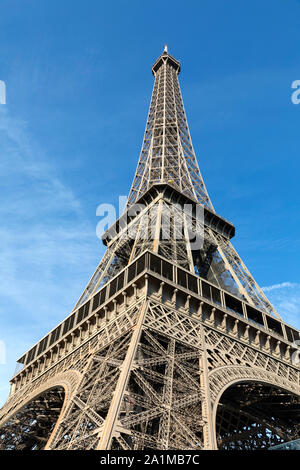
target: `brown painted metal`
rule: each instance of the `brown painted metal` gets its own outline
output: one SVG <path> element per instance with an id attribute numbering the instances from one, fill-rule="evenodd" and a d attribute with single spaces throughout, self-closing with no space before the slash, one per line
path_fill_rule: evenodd
<path id="1" fill-rule="evenodd" d="M 283 322 L 253 278 L 231 244 L 234 227 L 215 212 L 201 176 L 191 141 L 178 80 L 181 65 L 165 49 L 152 68 L 155 80 L 142 149 L 127 205 L 128 211 L 137 202 L 144 202 L 144 209 L 134 216 L 123 215 L 124 226 L 119 221 L 105 235 L 106 252 L 74 309 L 66 319 L 19 359 L 21 369 L 12 377 L 10 397 L 0 412 L 0 447 L 4 449 L 218 449 L 250 449 L 263 448 L 300 437 L 300 367 L 294 360 L 299 332 Z M 189 239 L 190 227 L 195 235 L 203 236 L 203 246 L 195 248 Z M 171 223 L 171 238 L 164 237 L 166 219 Z M 200 206 L 203 210 L 203 219 L 194 216 Z M 183 206 L 188 202 L 193 208 L 187 215 Z M 129 237 L 128 228 L 135 234 L 135 238 Z"/>

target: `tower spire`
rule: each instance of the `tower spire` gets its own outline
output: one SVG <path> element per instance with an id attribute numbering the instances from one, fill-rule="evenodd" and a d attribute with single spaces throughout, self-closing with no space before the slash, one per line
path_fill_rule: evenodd
<path id="1" fill-rule="evenodd" d="M 140 157 L 128 200 L 128 207 L 138 199 L 154 184 L 172 181 L 173 185 L 183 193 L 210 209 L 214 210 L 200 172 L 191 139 L 179 84 L 178 77 L 181 68 L 180 62 L 169 54 L 166 44 L 163 52 L 158 58 L 152 68 L 152 72 L 155 77 L 154 85 L 146 127 Z"/>

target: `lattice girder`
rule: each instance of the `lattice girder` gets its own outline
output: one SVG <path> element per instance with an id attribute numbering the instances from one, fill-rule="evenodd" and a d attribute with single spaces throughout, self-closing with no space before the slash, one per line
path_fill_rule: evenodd
<path id="1" fill-rule="evenodd" d="M 268 383 L 285 391 L 286 396 L 300 396 L 300 372 L 287 365 L 278 366 L 276 359 L 254 349 L 247 344 L 203 324 L 201 320 L 173 307 L 165 305 L 158 300 L 156 293 L 137 303 L 136 308 L 128 307 L 134 313 L 132 323 L 127 323 L 127 329 L 112 341 L 108 338 L 95 342 L 93 348 L 86 349 L 86 355 L 76 362 L 70 361 L 65 363 L 80 371 L 79 379 L 71 392 L 46 448 L 53 449 L 95 449 L 100 448 L 123 449 L 202 449 L 228 445 L 232 446 L 236 436 L 230 436 L 223 425 L 222 437 L 212 429 L 214 417 L 213 409 L 217 407 L 224 390 L 232 383 L 243 381 Z M 265 432 L 262 417 L 257 415 L 256 429 L 252 432 L 254 425 L 240 431 L 249 436 L 254 447 L 257 425 L 261 435 Z M 104 431 L 108 427 L 110 431 L 105 447 L 101 447 Z M 113 398 L 117 390 L 119 394 L 118 407 L 112 407 Z M 280 442 L 278 431 L 271 443 Z M 282 422 L 282 436 L 289 436 Z M 268 431 L 265 438 L 261 437 L 261 447 L 265 446 Z M 13 425 L 13 414 L 9 426 Z M 299 429 L 294 428 L 294 433 L 298 433 Z M 4 447 L 9 443 L 4 439 Z M 52 377 L 59 377 L 59 372 Z"/>
<path id="2" fill-rule="evenodd" d="M 235 230 L 232 224 L 216 214 L 205 187 L 193 149 L 178 80 L 181 65 L 165 50 L 153 66 L 155 80 L 141 153 L 125 212 L 103 235 L 106 252 L 75 306 L 71 315 L 22 357 L 24 368 L 15 374 L 10 397 L 0 412 L 0 447 L 7 449 L 40 448 L 61 450 L 98 449 L 140 450 L 155 449 L 249 449 L 262 448 L 300 437 L 300 369 L 293 358 L 297 352 L 295 342 L 300 332 L 269 316 L 279 316 L 248 270 L 231 243 Z"/>
<path id="3" fill-rule="evenodd" d="M 199 169 L 190 136 L 178 79 L 179 68 L 174 66 L 174 60 L 168 53 L 164 51 L 159 67 L 154 70 L 155 79 L 147 122 L 142 148 L 136 172 L 128 200 L 128 205 L 133 205 L 154 183 L 172 182 L 179 190 L 213 210 L 212 205 L 207 192 Z"/>

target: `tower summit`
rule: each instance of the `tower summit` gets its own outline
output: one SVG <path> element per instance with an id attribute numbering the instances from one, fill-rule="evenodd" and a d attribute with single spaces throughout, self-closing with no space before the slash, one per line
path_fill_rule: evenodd
<path id="1" fill-rule="evenodd" d="M 161 66 L 163 66 L 167 63 L 173 67 L 176 71 L 178 75 L 180 72 L 180 63 L 173 57 L 168 53 L 168 46 L 166 45 L 165 44 L 163 52 L 159 58 L 157 59 L 152 68 L 152 72 L 154 76 L 155 76 Z"/>
<path id="2" fill-rule="evenodd" d="M 300 438 L 300 368 L 297 362 L 299 331 L 284 323 L 253 278 L 231 243 L 236 228 L 214 210 L 198 166 L 189 131 L 178 79 L 181 64 L 169 53 L 166 46 L 153 66 L 154 84 L 142 147 L 125 212 L 103 235 L 106 252 L 71 313 L 18 360 L 18 368 L 12 379 L 10 396 L 0 412 L 0 449 L 110 449 L 115 450 L 260 449 Z"/>
<path id="3" fill-rule="evenodd" d="M 208 207 L 213 208 L 205 187 L 197 162 L 193 148 L 189 131 L 178 79 L 178 75 L 180 71 L 180 63 L 169 54 L 166 45 L 164 50 L 152 67 L 152 72 L 155 78 L 153 90 L 142 148 L 136 172 L 128 199 L 128 205 L 133 203 L 155 183 L 171 181 L 180 191 Z"/>

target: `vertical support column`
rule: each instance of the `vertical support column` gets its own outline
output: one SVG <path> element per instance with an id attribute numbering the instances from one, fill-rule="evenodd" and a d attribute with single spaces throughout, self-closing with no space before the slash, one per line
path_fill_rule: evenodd
<path id="1" fill-rule="evenodd" d="M 93 356 L 90 356 L 85 365 L 81 373 L 78 372 L 80 379 L 77 384 L 76 387 L 71 396 L 66 396 L 61 412 L 57 421 L 43 450 L 54 450 L 56 442 L 60 432 L 64 432 L 64 427 L 61 425 L 66 418 L 71 412 L 74 404 L 73 399 L 77 394 L 81 386 L 85 379 L 85 375 L 90 366 L 90 365 L 93 360 Z M 77 430 L 76 426 L 72 431 L 72 434 L 75 435 Z M 69 451 L 71 444 L 72 438 L 69 444 Z"/>
<path id="2" fill-rule="evenodd" d="M 125 359 L 121 367 L 121 371 L 110 406 L 101 434 L 100 441 L 97 448 L 99 450 L 106 450 L 110 448 L 120 408 L 129 377 L 131 368 L 135 355 L 142 330 L 144 319 L 147 309 L 148 304 L 146 301 L 142 307 L 138 321 L 134 328 L 134 330 L 130 342 Z"/>
<path id="3" fill-rule="evenodd" d="M 159 436 L 161 443 L 161 448 L 165 450 L 169 449 L 169 436 L 170 432 L 171 412 L 172 403 L 173 387 L 174 360 L 175 354 L 175 340 L 173 337 L 170 341 L 168 349 L 168 361 L 166 366 L 165 377 L 165 382 L 163 396 L 163 402 L 165 407 L 165 411 L 162 419 L 160 425 Z"/>
<path id="4" fill-rule="evenodd" d="M 153 248 L 152 248 L 154 253 L 158 253 L 159 242 L 160 238 L 161 225 L 162 221 L 162 209 L 163 201 L 161 198 L 158 203 L 156 218 L 155 232 L 153 238 Z"/>
<path id="5" fill-rule="evenodd" d="M 161 157 L 162 161 L 161 164 L 161 168 L 160 181 L 163 182 L 164 180 L 165 165 L 165 161 L 166 155 L 165 156 L 166 129 L 166 93 L 167 87 L 166 83 L 167 77 L 167 63 L 168 62 L 164 61 L 163 70 L 161 73 L 163 73 L 163 135 L 162 150 Z"/>
<path id="6" fill-rule="evenodd" d="M 201 386 L 203 394 L 202 409 L 202 414 L 204 423 L 203 430 L 204 450 L 217 450 L 215 435 L 214 424 L 212 420 L 212 410 L 210 392 L 208 373 L 208 367 L 206 346 L 205 339 L 203 323 L 200 327 L 201 340 L 203 351 L 202 356 L 200 362 L 201 376 Z"/>
<path id="7" fill-rule="evenodd" d="M 142 224 L 142 219 L 137 225 L 134 242 L 129 259 L 128 264 L 130 264 L 134 258 L 135 257 L 136 249 L 138 242 L 141 241 L 142 237 L 140 236 L 141 232 Z M 149 217 L 149 215 L 146 216 Z"/>
<path id="8" fill-rule="evenodd" d="M 194 273 L 194 266 L 192 253 L 190 243 L 190 238 L 188 230 L 187 221 L 184 212 L 182 214 L 183 218 L 184 234 L 186 243 L 186 247 L 188 258 L 189 268 L 192 273 Z"/>

